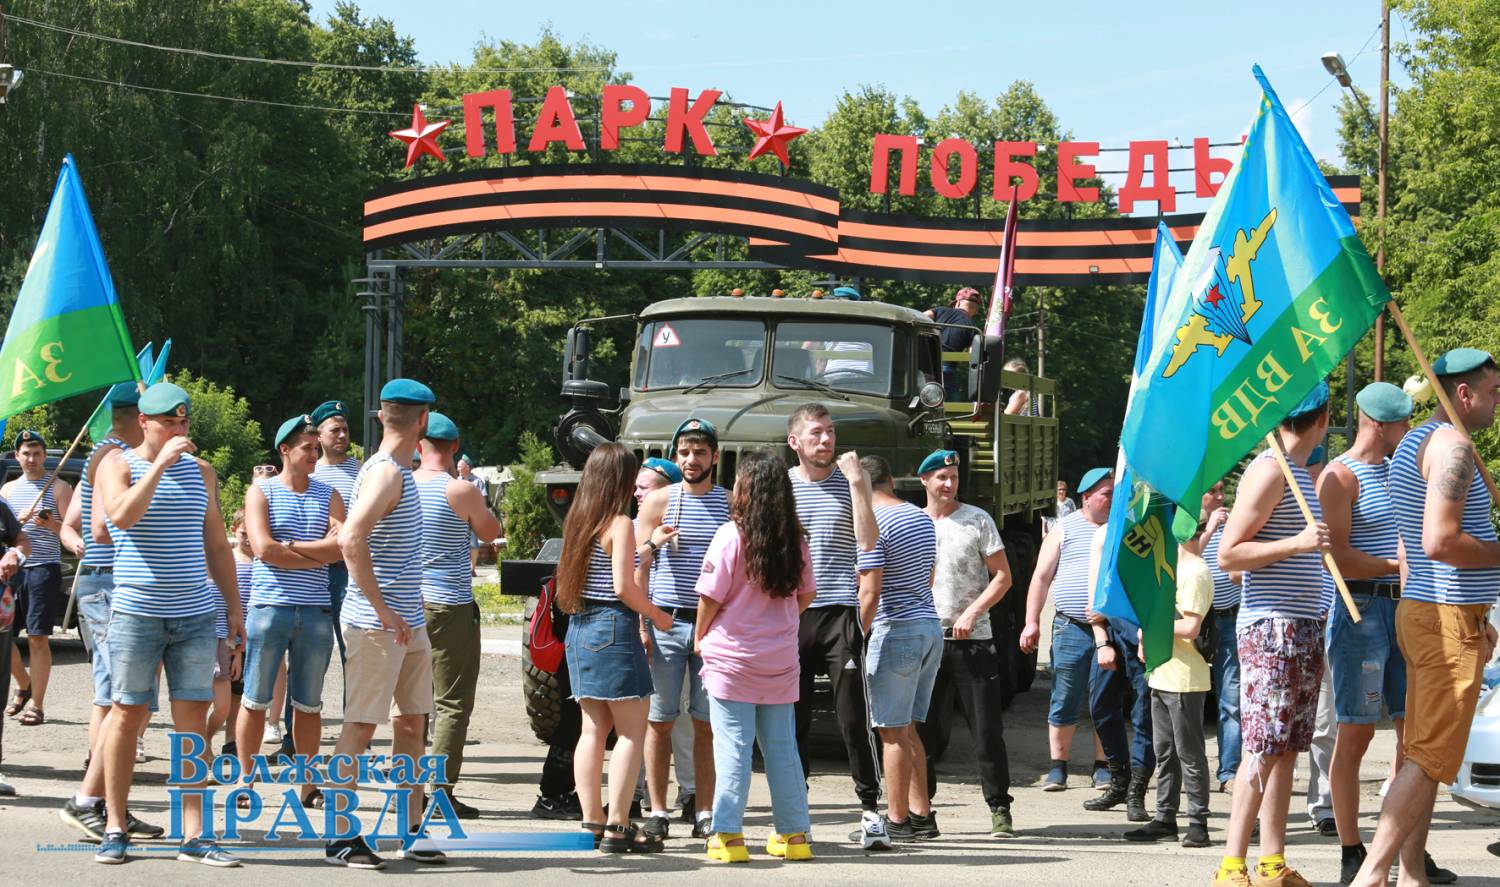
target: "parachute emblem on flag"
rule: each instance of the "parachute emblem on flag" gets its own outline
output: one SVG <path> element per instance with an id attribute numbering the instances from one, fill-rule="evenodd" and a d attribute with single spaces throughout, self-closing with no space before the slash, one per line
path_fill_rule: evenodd
<path id="1" fill-rule="evenodd" d="M 1248 236 L 1242 228 L 1235 233 L 1232 252 L 1226 258 L 1220 245 L 1212 247 L 1198 279 L 1193 283 L 1192 312 L 1185 324 L 1177 330 L 1172 356 L 1163 372 L 1163 378 L 1170 378 L 1202 347 L 1212 347 L 1221 358 L 1234 341 L 1252 345 L 1248 324 L 1263 304 L 1255 298 L 1252 264 L 1276 220 L 1277 212 L 1273 207 Z"/>

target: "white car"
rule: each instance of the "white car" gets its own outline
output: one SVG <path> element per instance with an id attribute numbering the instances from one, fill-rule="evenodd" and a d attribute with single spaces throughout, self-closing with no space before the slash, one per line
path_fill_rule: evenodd
<path id="1" fill-rule="evenodd" d="M 1500 684 L 1491 686 L 1482 693 L 1470 734 L 1463 762 L 1456 781 L 1451 788 L 1452 798 L 1472 808 L 1500 812 Z M 1487 678 L 1496 666 L 1492 665 L 1486 671 Z"/>

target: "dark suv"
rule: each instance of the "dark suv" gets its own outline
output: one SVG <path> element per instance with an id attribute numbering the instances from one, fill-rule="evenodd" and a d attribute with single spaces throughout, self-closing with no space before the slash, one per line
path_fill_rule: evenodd
<path id="1" fill-rule="evenodd" d="M 82 455 L 70 457 L 62 465 L 59 479 L 68 483 L 76 491 L 87 462 L 87 452 Z M 22 475 L 21 468 L 12 450 L 0 457 L 0 483 L 6 483 Z M 61 559 L 62 586 L 65 591 L 71 589 L 78 559 L 64 546 Z M 76 615 L 70 607 L 59 611 L 57 624 L 67 630 L 76 628 Z M 47 453 L 46 470 L 49 475 L 57 469 L 64 451 L 49 449 Z M 15 511 L 24 510 L 25 504 Z"/>

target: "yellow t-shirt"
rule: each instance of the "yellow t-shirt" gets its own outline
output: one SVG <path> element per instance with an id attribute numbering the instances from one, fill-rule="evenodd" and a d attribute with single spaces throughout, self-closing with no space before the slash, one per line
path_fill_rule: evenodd
<path id="1" fill-rule="evenodd" d="M 1194 650 L 1192 641 L 1174 637 L 1172 658 L 1149 673 L 1148 684 L 1152 689 L 1173 693 L 1205 692 L 1211 690 L 1210 665 Z M 1195 613 L 1211 618 L 1213 582 L 1206 563 L 1200 558 L 1190 556 L 1179 559 L 1177 576 L 1176 609 L 1179 614 Z"/>

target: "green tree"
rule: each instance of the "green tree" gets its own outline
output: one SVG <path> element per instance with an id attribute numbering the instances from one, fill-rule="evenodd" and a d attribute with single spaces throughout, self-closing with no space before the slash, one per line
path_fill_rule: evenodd
<path id="1" fill-rule="evenodd" d="M 196 455 L 211 464 L 219 477 L 221 509 L 227 523 L 235 511 L 243 506 L 244 494 L 254 466 L 270 459 L 259 422 L 252 418 L 249 402 L 230 388 L 184 371 L 171 375 L 171 381 L 185 389 L 191 398 L 190 436 L 197 448 Z"/>
<path id="2" fill-rule="evenodd" d="M 507 557 L 518 559 L 529 559 L 535 556 L 545 539 L 558 534 L 559 528 L 547 505 L 545 489 L 536 482 L 536 474 L 550 467 L 554 461 L 551 447 L 534 434 L 526 430 L 520 437 L 520 461 L 510 466 L 512 481 L 507 485 L 502 502 L 502 513 L 507 541 Z"/>

